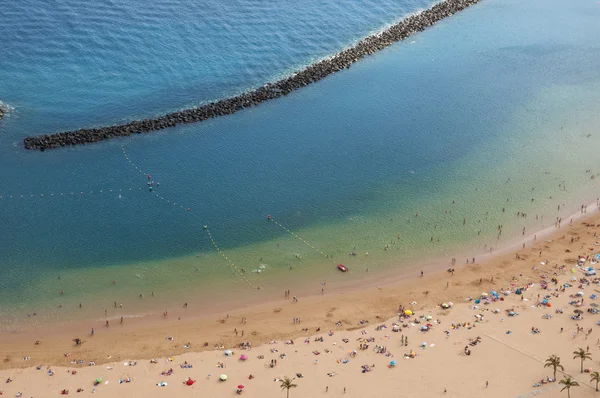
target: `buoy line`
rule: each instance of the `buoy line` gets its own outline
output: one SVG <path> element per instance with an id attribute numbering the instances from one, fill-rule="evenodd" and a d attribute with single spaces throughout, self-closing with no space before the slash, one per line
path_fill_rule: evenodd
<path id="1" fill-rule="evenodd" d="M 243 280 L 248 284 L 253 285 L 253 283 L 244 276 L 244 269 L 240 270 L 233 261 L 231 261 L 219 247 L 213 237 L 210 231 L 205 224 L 204 229 L 213 247 L 229 264 L 232 270 L 234 275 Z M 130 165 L 137 171 L 142 175 L 146 175 L 149 181 L 151 180 L 151 175 L 143 170 L 139 167 L 131 160 L 126 151 L 123 144 L 121 147 L 123 155 Z M 164 201 L 169 204 L 182 209 L 186 209 L 184 205 L 176 202 L 164 197 L 160 194 L 154 191 L 153 192 L 153 187 L 151 184 L 150 189 L 154 196 Z M 192 209 L 188 206 L 187 209 L 189 212 Z"/>
<path id="2" fill-rule="evenodd" d="M 234 274 L 242 279 L 249 284 L 252 285 L 252 282 L 244 276 L 245 272 L 244 269 L 240 270 L 235 264 L 235 263 L 228 258 L 223 251 L 219 248 L 207 226 L 204 227 L 204 228 L 211 243 L 215 249 L 229 264 L 232 269 Z"/>
<path id="3" fill-rule="evenodd" d="M 0 193 L 0 200 L 19 199 L 24 199 L 55 198 L 62 197 L 81 196 L 97 194 L 116 193 L 120 193 L 136 191 L 142 190 L 142 188 L 141 187 L 137 188 L 114 189 L 112 188 L 86 191 L 77 191 L 55 192 L 48 193 L 30 194 L 18 194 Z"/>
<path id="4" fill-rule="evenodd" d="M 271 216 L 269 215 L 268 221 L 269 220 L 288 233 L 305 244 L 307 246 L 314 250 L 317 253 L 321 255 L 326 259 L 334 261 L 332 256 L 330 256 L 326 254 L 321 250 L 294 232 L 277 221 Z"/>

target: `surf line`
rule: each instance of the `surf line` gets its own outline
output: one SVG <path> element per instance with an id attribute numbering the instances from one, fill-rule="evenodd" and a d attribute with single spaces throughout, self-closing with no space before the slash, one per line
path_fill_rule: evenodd
<path id="1" fill-rule="evenodd" d="M 204 229 L 211 243 L 214 248 L 229 264 L 234 274 L 235 275 L 249 284 L 252 285 L 254 284 L 244 276 L 243 269 L 241 270 L 231 261 L 219 247 L 213 237 L 207 225 L 205 225 Z M 145 172 L 132 161 L 126 151 L 124 145 L 121 146 L 123 155 L 129 164 L 136 170 L 143 175 L 146 175 L 149 182 L 151 179 L 151 175 Z M 150 191 L 155 195 L 152 195 L 166 202 L 182 209 L 185 209 L 184 205 L 168 199 L 163 197 L 154 191 L 150 185 Z M 187 211 L 191 211 L 191 207 L 187 207 Z"/>
<path id="2" fill-rule="evenodd" d="M 476 4 L 482 0 L 443 0 L 429 8 L 406 18 L 384 30 L 368 36 L 352 46 L 334 55 L 310 65 L 299 71 L 278 81 L 268 83 L 258 88 L 227 98 L 215 101 L 193 108 L 171 113 L 151 119 L 135 120 L 125 124 L 25 137 L 23 142 L 25 149 L 44 150 L 97 142 L 114 138 L 155 131 L 179 125 L 198 122 L 235 113 L 241 110 L 255 106 L 263 102 L 278 98 L 310 84 L 321 80 L 329 75 L 346 69 L 366 56 L 373 54 L 428 28 L 441 20 Z"/>

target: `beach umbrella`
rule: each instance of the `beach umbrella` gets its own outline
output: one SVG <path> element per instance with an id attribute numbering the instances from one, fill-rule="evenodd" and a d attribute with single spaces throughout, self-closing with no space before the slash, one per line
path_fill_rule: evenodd
<path id="1" fill-rule="evenodd" d="M 232 351 L 231 350 L 228 350 L 224 351 L 224 353 L 227 357 L 228 356 L 232 355 Z"/>
<path id="2" fill-rule="evenodd" d="M 397 364 L 396 360 L 392 360 L 390 363 L 391 366 L 395 366 Z"/>
<path id="3" fill-rule="evenodd" d="M 223 381 L 227 380 L 227 375 L 225 374 L 221 374 L 219 378 L 222 382 Z"/>
<path id="4" fill-rule="evenodd" d="M 191 379 L 188 379 L 185 384 L 189 386 L 193 385 L 195 381 Z"/>
<path id="5" fill-rule="evenodd" d="M 488 293 L 484 292 L 481 294 L 481 297 L 487 297 L 488 295 Z"/>
<path id="6" fill-rule="evenodd" d="M 426 317 L 427 320 L 431 320 L 432 318 L 433 317 L 429 315 L 427 316 Z"/>
<path id="7" fill-rule="evenodd" d="M 426 326 L 421 326 L 421 330 L 423 331 L 427 331 L 428 329 L 428 327 Z"/>
<path id="8" fill-rule="evenodd" d="M 597 307 L 600 306 L 596 303 L 591 303 L 590 306 L 593 307 Z"/>
<path id="9" fill-rule="evenodd" d="M 414 313 L 410 310 L 405 310 L 405 315 L 410 316 Z"/>
<path id="10" fill-rule="evenodd" d="M 581 310 L 577 309 L 573 311 L 575 312 L 573 313 L 577 314 L 581 314 L 584 312 Z"/>
<path id="11" fill-rule="evenodd" d="M 240 358 L 240 360 L 244 361 L 248 359 L 249 358 L 245 355 L 241 355 Z"/>
<path id="12" fill-rule="evenodd" d="M 241 384 L 236 387 L 239 389 L 244 389 L 245 388 L 243 384 L 242 386 Z"/>
<path id="13" fill-rule="evenodd" d="M 441 307 L 445 309 L 449 307 L 450 306 L 446 303 L 442 303 Z"/>
<path id="14" fill-rule="evenodd" d="M 102 382 L 102 378 L 98 377 L 100 378 L 98 378 L 94 381 L 97 383 L 101 383 Z"/>

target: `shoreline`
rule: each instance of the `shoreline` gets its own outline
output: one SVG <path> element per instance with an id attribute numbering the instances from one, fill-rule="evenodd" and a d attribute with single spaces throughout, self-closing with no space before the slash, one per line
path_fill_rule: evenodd
<path id="1" fill-rule="evenodd" d="M 558 380 L 570 376 L 579 382 L 573 396 L 590 398 L 596 394 L 591 374 L 596 368 L 600 347 L 595 325 L 599 315 L 594 301 L 600 278 L 583 275 L 590 266 L 598 266 L 593 256 L 600 251 L 597 235 L 600 228 L 600 212 L 591 212 L 570 226 L 563 226 L 550 241 L 538 241 L 515 258 L 512 253 L 495 258 L 491 263 L 457 266 L 455 274 L 431 273 L 403 285 L 403 289 L 381 287 L 353 294 L 284 300 L 259 308 L 251 314 L 231 313 L 218 320 L 206 318 L 206 326 L 192 321 L 157 320 L 154 330 L 121 332 L 97 327 L 95 336 L 83 336 L 84 343 L 76 347 L 69 338 L 64 341 L 43 340 L 21 346 L 23 358 L 16 357 L 18 348 L 3 340 L 0 347 L 11 346 L 1 365 L 0 374 L 7 381 L 0 389 L 5 395 L 36 397 L 84 391 L 115 397 L 145 396 L 162 398 L 167 394 L 220 396 L 237 394 L 268 398 L 281 396 L 280 379 L 294 376 L 294 396 L 328 397 L 340 394 L 351 398 L 372 395 L 383 398 L 434 395 L 461 398 L 485 396 L 491 398 L 532 396 L 563 397 Z M 551 355 L 558 355 L 564 368 L 555 372 L 544 365 Z M 592 356 L 584 363 L 572 355 L 580 347 Z M 580 319 L 572 320 L 573 308 L 583 309 Z M 399 307 L 413 312 L 399 319 Z M 591 257 L 588 263 L 579 261 L 581 256 Z M 552 309 L 542 303 L 542 298 L 551 302 Z M 219 381 L 219 374 L 226 375 L 227 381 Z M 580 285 L 570 282 L 575 277 Z"/>
<path id="2" fill-rule="evenodd" d="M 150 354 L 135 343 L 140 338 L 154 340 L 156 335 L 169 334 L 168 330 L 175 329 L 203 336 L 210 345 L 206 348 L 196 342 L 190 351 L 204 351 L 211 348 L 214 342 L 232 344 L 232 337 L 225 326 L 229 319 L 261 319 L 265 324 L 258 327 L 263 331 L 252 334 L 254 340 L 263 343 L 275 335 L 281 337 L 296 337 L 298 331 L 282 329 L 272 334 L 278 328 L 266 320 L 272 316 L 279 322 L 283 321 L 280 314 L 286 312 L 286 318 L 294 315 L 284 310 L 292 300 L 273 297 L 247 301 L 241 307 L 231 308 L 232 302 L 200 311 L 169 308 L 169 316 L 161 317 L 157 312 L 129 317 L 124 325 L 111 326 L 108 330 L 103 327 L 103 322 L 97 319 L 64 324 L 59 328 L 48 329 L 41 326 L 15 333 L 2 333 L 0 349 L 6 356 L 5 361 L 0 365 L 0 369 L 27 367 L 27 363 L 12 360 L 17 357 L 30 355 L 33 341 L 40 340 L 44 342 L 44 346 L 53 348 L 43 351 L 59 359 L 61 352 L 69 349 L 71 339 L 77 336 L 84 338 L 92 326 L 98 330 L 93 339 L 103 345 L 110 341 L 108 346 L 126 341 L 131 343 L 131 351 L 125 350 L 122 355 L 131 358 L 146 358 L 168 354 L 161 349 Z M 300 296 L 302 305 L 295 304 L 300 312 L 311 318 L 325 308 L 334 308 L 336 312 L 354 312 L 364 306 L 365 302 L 386 303 L 374 312 L 376 318 L 389 318 L 393 313 L 393 302 L 407 294 L 414 295 L 416 290 L 433 292 L 440 281 L 447 281 L 447 266 L 438 261 L 431 261 L 429 265 L 404 267 L 400 273 L 394 270 L 381 273 L 367 284 L 357 281 L 327 290 L 325 294 L 314 293 Z M 553 226 L 546 227 L 498 251 L 479 256 L 475 264 L 462 263 L 452 266 L 458 275 L 466 272 L 475 276 L 501 271 L 519 252 L 525 258 L 558 240 L 569 231 L 586 229 L 591 219 L 600 222 L 600 214 L 594 203 L 590 213 L 577 212 L 572 215 L 573 225 L 564 225 L 559 229 Z M 93 349 L 88 352 L 98 364 L 108 361 L 104 355 Z M 57 366 L 65 362 L 58 359 L 50 363 Z M 426 272 L 422 279 L 418 273 L 420 269 Z M 107 318 L 117 324 L 118 317 Z M 460 278 L 453 276 L 454 284 Z M 544 239 L 553 236 L 551 242 Z M 522 249 L 523 242 L 529 243 Z M 366 305 L 371 310 L 373 305 Z M 362 314 L 368 313 L 362 309 Z M 538 239 L 533 239 L 536 234 Z"/>
<path id="3" fill-rule="evenodd" d="M 212 304 L 209 295 L 188 295 L 178 294 L 179 298 L 147 304 L 125 303 L 129 311 L 114 312 L 111 306 L 112 298 L 105 305 L 109 310 L 109 315 L 100 315 L 101 309 L 85 310 L 83 314 L 72 319 L 47 319 L 41 314 L 37 314 L 41 322 L 28 323 L 24 322 L 13 329 L 0 330 L 0 335 L 15 335 L 21 333 L 32 335 L 44 330 L 49 326 L 71 328 L 85 330 L 87 325 L 93 324 L 100 325 L 106 320 L 113 321 L 121 318 L 134 320 L 136 327 L 143 328 L 154 323 L 153 319 L 165 310 L 177 312 L 185 300 L 193 304 L 193 310 L 186 310 L 183 314 L 196 320 L 203 318 L 200 313 L 215 316 L 241 307 L 250 309 L 274 302 L 280 302 L 280 290 L 275 291 L 270 285 L 281 282 L 286 271 L 281 270 L 277 276 L 269 275 L 270 279 L 265 290 L 265 281 L 253 281 L 252 286 L 261 286 L 260 292 L 255 295 L 256 291 L 250 285 L 238 292 L 240 297 Z M 415 279 L 421 269 L 427 273 L 438 272 L 451 267 L 450 258 L 445 255 L 436 254 L 421 261 L 406 263 L 406 259 L 392 258 L 385 260 L 386 264 L 383 268 L 364 274 L 365 269 L 351 268 L 352 279 L 329 279 L 334 275 L 338 275 L 337 270 L 323 277 L 329 284 L 326 289 L 328 294 L 358 293 L 376 287 L 387 287 L 405 283 Z M 471 247 L 465 247 L 458 250 L 458 259 L 466 259 L 477 258 L 477 264 L 486 264 L 500 256 L 522 250 L 523 243 L 529 246 L 536 243 L 536 235 L 540 242 L 557 231 L 556 225 L 542 226 L 525 236 L 517 235 L 508 235 L 501 246 L 491 252 Z M 302 275 L 300 283 L 297 278 L 290 285 L 285 282 L 285 289 L 293 288 L 295 293 L 304 297 L 322 297 L 319 291 L 322 283 L 314 271 L 307 275 Z M 578 211 L 563 219 L 576 222 L 591 215 Z M 591 202 L 586 206 L 591 208 L 590 214 L 599 209 L 596 202 Z M 464 266 L 470 264 L 459 261 L 455 266 Z M 367 277 L 356 278 L 357 274 L 362 274 Z"/>
<path id="4" fill-rule="evenodd" d="M 125 124 L 96 128 L 82 129 L 51 134 L 25 137 L 23 141 L 24 149 L 46 151 L 44 150 L 97 142 L 109 139 L 160 130 L 182 124 L 188 124 L 208 120 L 216 117 L 233 114 L 241 110 L 255 106 L 263 102 L 278 98 L 345 69 L 366 56 L 371 55 L 430 27 L 440 21 L 476 4 L 482 0 L 443 0 L 429 8 L 406 18 L 381 31 L 366 37 L 351 47 L 341 51 L 336 54 L 308 66 L 283 79 L 263 85 L 263 86 L 235 96 L 211 102 L 205 105 L 139 121 L 135 120 Z"/>

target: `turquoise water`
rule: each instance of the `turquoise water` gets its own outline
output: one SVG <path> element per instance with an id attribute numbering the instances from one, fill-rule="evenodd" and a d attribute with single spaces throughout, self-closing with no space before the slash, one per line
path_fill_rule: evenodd
<path id="1" fill-rule="evenodd" d="M 312 2 L 296 4 L 182 2 L 159 5 L 65 2 L 53 8 L 40 2 L 15 3 L 0 11 L 0 35 L 8 38 L 6 56 L 0 57 L 0 100 L 15 108 L 0 124 L 0 309 L 9 328 L 28 323 L 27 312 L 60 319 L 72 316 L 79 301 L 98 317 L 117 300 L 129 314 L 186 300 L 253 299 L 303 283 L 316 288 L 321 280 L 340 281 L 333 264 L 344 261 L 354 272 L 347 277 L 354 280 L 394 267 L 405 267 L 426 259 L 481 255 L 485 248 L 507 245 L 525 225 L 529 231 L 548 225 L 596 197 L 596 162 L 600 50 L 598 42 L 600 6 L 592 1 L 566 5 L 557 0 L 527 2 L 486 0 L 478 5 L 314 85 L 277 100 L 225 118 L 91 146 L 42 153 L 24 152 L 19 141 L 28 134 L 99 125 L 157 114 L 217 98 L 258 85 L 335 51 L 430 3 L 424 2 Z M 268 213 L 318 249 L 313 249 L 265 219 Z M 123 157 L 122 144 L 130 160 L 161 185 L 150 193 L 145 178 Z M 202 226 L 208 225 L 215 241 L 235 267 L 215 251 Z M 155 292 L 154 302 L 137 297 Z M 501 239 L 496 236 L 499 224 L 505 225 Z M 529 213 L 526 219 L 515 216 L 517 210 Z M 243 279 L 235 268 L 248 270 Z"/>

